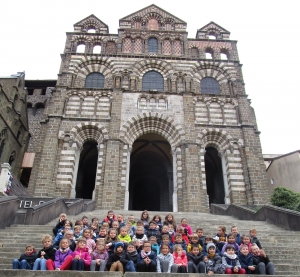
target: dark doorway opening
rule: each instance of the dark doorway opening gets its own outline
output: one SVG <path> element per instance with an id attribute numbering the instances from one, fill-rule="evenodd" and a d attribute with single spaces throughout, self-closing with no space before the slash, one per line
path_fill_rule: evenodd
<path id="1" fill-rule="evenodd" d="M 129 209 L 136 210 L 169 211 L 173 210 L 172 196 L 173 192 L 173 178 L 171 148 L 169 143 L 162 137 L 156 134 L 148 134 L 140 137 L 134 142 L 131 157 L 129 184 Z"/>
<path id="2" fill-rule="evenodd" d="M 76 198 L 92 199 L 93 192 L 95 187 L 96 174 L 97 166 L 98 154 L 97 143 L 93 141 L 86 141 L 83 146 L 83 150 L 81 151 L 79 164 L 78 169 L 76 185 Z"/>
<path id="3" fill-rule="evenodd" d="M 225 202 L 225 195 L 223 177 L 221 158 L 219 157 L 218 152 L 215 148 L 211 147 L 206 147 L 205 160 L 206 181 L 207 189 L 207 193 L 209 196 L 209 204 L 213 203 L 218 204 L 224 204 Z"/>

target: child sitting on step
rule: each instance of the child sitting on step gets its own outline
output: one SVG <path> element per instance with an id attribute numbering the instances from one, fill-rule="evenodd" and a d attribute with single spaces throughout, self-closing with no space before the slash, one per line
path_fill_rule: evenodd
<path id="1" fill-rule="evenodd" d="M 54 261 L 56 250 L 52 245 L 52 236 L 45 234 L 42 238 L 43 249 L 40 250 L 37 255 L 37 258 L 34 263 L 33 270 L 47 270 L 46 266 L 46 262 L 49 258 L 50 259 L 53 261 Z"/>
<path id="2" fill-rule="evenodd" d="M 187 260 L 187 256 L 184 250 L 181 245 L 177 244 L 176 244 L 173 249 L 174 264 L 173 265 L 171 269 L 172 273 L 187 273 L 187 265 L 188 261 Z"/>
<path id="3" fill-rule="evenodd" d="M 46 261 L 46 265 L 48 270 L 69 270 L 71 266 L 72 261 L 72 257 L 73 251 L 69 248 L 70 244 L 71 244 L 69 240 L 65 238 L 64 238 L 60 241 L 59 248 L 56 252 L 55 255 L 54 263 L 51 259 L 49 259 Z"/>
<path id="4" fill-rule="evenodd" d="M 239 250 L 239 246 L 236 242 L 236 238 L 234 234 L 233 233 L 229 233 L 227 237 L 227 241 L 224 245 L 222 249 L 221 254 L 223 255 L 228 244 L 229 245 L 230 245 L 234 247 L 236 255 L 237 253 L 238 255 Z"/>
<path id="5" fill-rule="evenodd" d="M 79 238 L 77 242 L 77 246 L 72 256 L 73 258 L 72 263 L 72 267 L 71 265 L 72 270 L 82 271 L 87 270 L 90 268 L 91 258 L 91 256 L 87 247 L 87 243 L 85 238 Z"/>
<path id="6" fill-rule="evenodd" d="M 235 253 L 235 250 L 233 246 L 229 245 L 227 245 L 225 249 L 224 255 L 222 258 L 222 263 L 225 267 L 225 274 L 246 274 L 246 270 L 242 268 L 241 267 L 238 257 Z"/>
<path id="7" fill-rule="evenodd" d="M 253 228 L 254 229 L 250 229 L 250 236 L 251 242 L 252 244 L 256 244 L 261 250 L 262 248 L 261 244 L 257 237 L 257 230 Z"/>
<path id="8" fill-rule="evenodd" d="M 225 267 L 222 263 L 222 259 L 221 256 L 216 253 L 217 248 L 213 242 L 208 242 L 206 246 L 206 250 L 207 256 L 204 257 L 204 261 L 206 266 L 206 271 L 208 275 L 217 274 L 224 274 L 225 272 Z"/>
<path id="9" fill-rule="evenodd" d="M 25 249 L 25 253 L 21 254 L 20 258 L 18 259 L 14 259 L 12 263 L 13 270 L 14 269 L 27 269 L 31 270 L 37 257 L 37 254 L 35 249 L 33 245 L 32 244 L 28 244 Z"/>
<path id="10" fill-rule="evenodd" d="M 105 249 L 105 243 L 99 240 L 98 240 L 96 244 L 96 248 L 93 252 L 91 256 L 92 256 L 92 258 L 90 266 L 90 271 L 96 271 L 97 269 L 101 272 L 103 272 L 105 270 L 107 262 L 108 262 L 108 254 L 106 250 Z"/>
<path id="11" fill-rule="evenodd" d="M 60 214 L 58 221 L 56 225 L 53 229 L 53 233 L 55 237 L 56 236 L 59 229 L 61 229 L 64 225 L 64 223 L 67 218 L 66 214 L 65 213 L 61 213 L 63 214 Z"/>
<path id="12" fill-rule="evenodd" d="M 254 273 L 255 269 L 255 266 L 253 266 L 253 258 L 252 254 L 248 251 L 248 246 L 246 245 L 241 245 L 240 247 L 240 251 L 238 252 L 238 256 L 241 266 L 241 267 L 245 269 L 247 274 L 249 274 Z"/>
<path id="13" fill-rule="evenodd" d="M 214 239 L 216 243 L 216 245 L 220 251 L 221 251 L 223 247 L 227 240 L 226 228 L 225 226 L 219 226 L 218 228 L 218 232 L 214 238 Z"/>
<path id="14" fill-rule="evenodd" d="M 202 247 L 199 243 L 199 239 L 197 234 L 195 232 L 194 234 L 190 236 L 190 242 L 187 247 L 187 252 L 191 252 L 193 247 L 195 246 L 199 248 L 199 252 L 202 252 Z"/>

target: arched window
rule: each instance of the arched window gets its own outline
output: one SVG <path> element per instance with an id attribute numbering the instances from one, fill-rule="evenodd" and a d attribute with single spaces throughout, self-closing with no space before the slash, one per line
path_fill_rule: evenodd
<path id="1" fill-rule="evenodd" d="M 95 73 L 91 73 L 86 77 L 85 84 L 85 88 L 104 88 L 104 78 L 103 74 L 94 72 Z"/>
<path id="2" fill-rule="evenodd" d="M 152 37 L 150 39 L 149 37 L 148 44 L 148 52 L 151 53 L 157 53 L 158 51 L 158 42 L 156 38 Z"/>
<path id="3" fill-rule="evenodd" d="M 208 77 L 206 77 L 202 79 L 200 85 L 201 89 L 201 93 L 204 94 L 220 94 L 220 89 L 219 84 L 214 78 Z"/>
<path id="4" fill-rule="evenodd" d="M 83 44 L 78 44 L 76 49 L 76 53 L 85 53 L 85 45 Z"/>
<path id="5" fill-rule="evenodd" d="M 93 54 L 101 54 L 101 45 L 95 45 L 93 48 Z"/>
<path id="6" fill-rule="evenodd" d="M 145 91 L 151 90 L 164 91 L 164 81 L 163 76 L 159 73 L 155 71 L 150 71 L 146 73 L 145 73 L 142 80 L 142 90 Z"/>

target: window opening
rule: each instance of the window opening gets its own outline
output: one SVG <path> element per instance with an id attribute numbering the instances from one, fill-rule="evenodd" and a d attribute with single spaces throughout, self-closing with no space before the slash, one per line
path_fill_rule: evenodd
<path id="1" fill-rule="evenodd" d="M 146 73 L 145 73 L 143 77 L 142 84 L 142 90 L 145 91 L 152 90 L 163 91 L 164 89 L 164 81 L 163 76 L 158 72 L 154 71 L 150 71 Z"/>
<path id="2" fill-rule="evenodd" d="M 201 89 L 201 93 L 204 94 L 220 94 L 220 89 L 219 84 L 214 78 L 208 77 L 206 77 L 202 79 L 200 85 Z"/>
<path id="3" fill-rule="evenodd" d="M 85 84 L 85 88 L 104 88 L 104 78 L 103 74 L 94 72 L 95 73 L 91 73 L 86 77 Z"/>
<path id="4" fill-rule="evenodd" d="M 151 53 L 157 53 L 158 51 L 158 43 L 157 39 L 152 37 L 153 38 L 149 38 L 148 43 L 148 52 Z"/>

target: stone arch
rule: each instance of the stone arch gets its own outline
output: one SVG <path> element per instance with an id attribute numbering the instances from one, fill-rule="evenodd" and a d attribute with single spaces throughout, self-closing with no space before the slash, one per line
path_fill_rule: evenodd
<path id="1" fill-rule="evenodd" d="M 244 177 L 243 172 L 242 159 L 239 147 L 240 143 L 240 139 L 237 143 L 225 130 L 214 128 L 204 129 L 198 134 L 196 141 L 201 147 L 199 154 L 201 164 L 205 165 L 205 147 L 211 147 L 215 148 L 218 152 L 222 162 L 222 168 L 224 185 L 225 197 L 225 204 L 233 203 L 243 203 L 247 202 L 246 198 Z M 203 185 L 207 186 L 206 185 L 206 173 L 205 166 L 201 166 L 201 173 L 203 177 Z"/>
<path id="2" fill-rule="evenodd" d="M 59 139 L 63 139 L 63 144 L 60 157 L 59 166 L 59 171 L 56 178 L 56 185 L 55 194 L 58 195 L 68 197 L 75 197 L 75 192 L 77 177 L 80 156 L 84 142 L 95 141 L 97 144 L 98 153 L 95 186 L 93 194 L 93 199 L 98 199 L 98 196 L 101 191 L 100 185 L 103 179 L 103 150 L 104 146 L 103 141 L 108 139 L 108 132 L 104 126 L 97 122 L 81 122 L 72 128 L 69 133 L 60 132 Z"/>
<path id="3" fill-rule="evenodd" d="M 164 77 L 165 78 L 171 75 L 174 71 L 173 66 L 169 63 L 165 61 L 153 59 L 148 59 L 150 60 L 142 60 L 138 62 L 135 63 L 132 67 L 133 73 L 141 79 L 142 77 L 147 71 L 152 70 L 159 71 L 157 72 L 161 73 Z"/>
<path id="4" fill-rule="evenodd" d="M 110 62 L 105 58 L 93 56 L 92 59 L 88 60 L 84 57 L 84 58 L 79 60 L 81 60 L 82 61 L 73 67 L 75 68 L 70 68 L 71 72 L 76 75 L 75 82 L 75 86 L 78 87 L 84 87 L 85 80 L 87 76 L 91 73 L 96 72 L 102 73 L 105 79 L 104 84 L 104 88 L 112 87 L 112 66 Z"/>
<path id="5" fill-rule="evenodd" d="M 139 114 L 133 117 L 129 120 L 121 127 L 120 134 L 120 139 L 125 141 L 128 145 L 132 145 L 135 140 L 142 135 L 148 133 L 156 133 L 160 135 L 166 139 L 170 144 L 172 149 L 183 142 L 185 138 L 185 134 L 183 128 L 172 118 L 163 114 L 150 112 L 146 112 L 148 113 Z"/>
<path id="6" fill-rule="evenodd" d="M 70 132 L 70 136 L 71 140 L 79 142 L 81 144 L 88 140 L 94 140 L 98 143 L 102 143 L 103 139 L 107 140 L 109 138 L 107 129 L 99 123 L 97 122 L 82 122 L 73 127 Z"/>
<path id="7" fill-rule="evenodd" d="M 204 148 L 208 146 L 212 146 L 216 148 L 220 153 L 232 149 L 233 138 L 229 135 L 227 133 L 225 130 L 221 130 L 216 128 L 213 128 L 209 129 L 203 129 L 198 135 L 196 141 L 196 143 L 200 145 Z"/>

